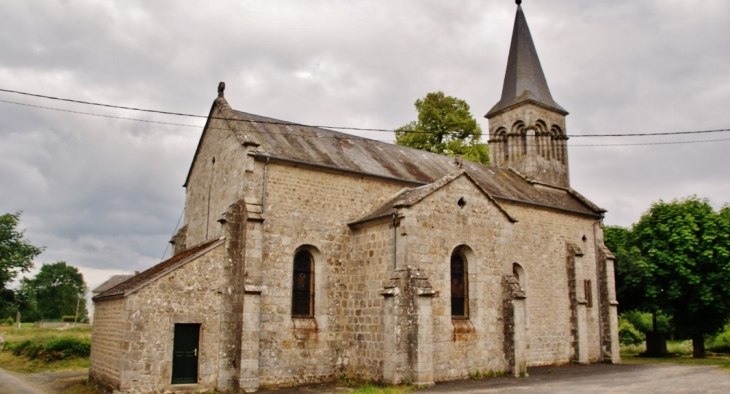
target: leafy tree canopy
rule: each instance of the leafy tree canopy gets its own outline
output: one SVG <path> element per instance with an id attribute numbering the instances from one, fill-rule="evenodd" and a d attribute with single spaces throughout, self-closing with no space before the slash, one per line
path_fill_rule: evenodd
<path id="1" fill-rule="evenodd" d="M 34 246 L 27 240 L 23 238 L 23 232 L 17 229 L 20 217 L 20 212 L 12 214 L 11 213 L 0 215 L 0 316 L 5 317 L 14 315 L 17 308 L 17 304 L 15 298 L 15 292 L 7 287 L 10 282 L 17 277 L 20 272 L 27 272 L 33 265 L 32 260 L 42 252 L 43 248 Z"/>
<path id="2" fill-rule="evenodd" d="M 416 100 L 415 105 L 418 115 L 418 120 L 407 124 L 396 130 L 396 144 L 440 154 L 451 156 L 461 155 L 464 159 L 489 165 L 489 155 L 487 145 L 480 142 L 482 130 L 470 112 L 470 106 L 464 101 L 455 97 L 447 96 L 441 91 L 427 94 L 425 98 Z"/>
<path id="3" fill-rule="evenodd" d="M 19 223 L 20 213 L 0 215 L 0 287 L 3 288 L 10 282 L 18 276 L 19 272 L 27 272 L 33 265 L 32 260 L 42 252 L 43 248 L 34 246 L 27 240 L 23 238 L 23 231 L 18 231 L 17 227 Z"/>
<path id="4" fill-rule="evenodd" d="M 619 307 L 620 313 L 634 310 L 652 312 L 656 312 L 657 306 L 653 303 L 654 299 L 649 299 L 646 294 L 645 283 L 651 280 L 652 273 L 651 267 L 641 254 L 640 250 L 635 246 L 631 244 L 631 230 L 620 226 L 604 226 L 604 243 L 613 253 L 615 257 L 615 274 L 617 299 L 620 300 Z"/>
<path id="5" fill-rule="evenodd" d="M 730 214 L 727 207 L 716 213 L 706 200 L 693 197 L 668 202 L 660 201 L 651 207 L 632 228 L 628 243 L 641 251 L 636 260 L 645 303 L 670 315 L 675 326 L 680 334 L 692 336 L 695 357 L 704 357 L 704 335 L 713 334 L 720 330 L 730 317 L 730 229 Z"/>
<path id="6" fill-rule="evenodd" d="M 25 313 L 30 316 L 36 316 L 42 319 L 59 319 L 65 316 L 74 316 L 78 306 L 79 320 L 86 316 L 85 301 L 84 296 L 87 290 L 83 276 L 76 267 L 71 266 L 61 260 L 53 264 L 44 264 L 34 278 L 24 280 L 24 293 L 30 299 L 27 305 L 28 309 Z"/>

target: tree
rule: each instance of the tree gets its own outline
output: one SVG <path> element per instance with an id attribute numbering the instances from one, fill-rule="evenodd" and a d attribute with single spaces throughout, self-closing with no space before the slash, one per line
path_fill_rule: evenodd
<path id="1" fill-rule="evenodd" d="M 32 279 L 25 281 L 25 289 L 32 300 L 29 304 L 35 307 L 38 317 L 44 319 L 59 319 L 65 316 L 75 316 L 78 307 L 79 321 L 86 317 L 85 296 L 87 289 L 82 275 L 76 268 L 61 261 L 53 264 L 44 264 L 36 276 Z"/>
<path id="2" fill-rule="evenodd" d="M 616 289 L 617 300 L 620 300 L 619 311 L 621 313 L 633 310 L 648 311 L 652 312 L 657 308 L 645 296 L 644 283 L 651 279 L 651 271 L 648 264 L 641 255 L 641 251 L 635 246 L 631 244 L 631 230 L 620 226 L 604 226 L 604 243 L 614 254 Z"/>
<path id="3" fill-rule="evenodd" d="M 470 107 L 466 102 L 455 97 L 447 96 L 442 92 L 427 93 L 425 98 L 416 100 L 415 105 L 418 115 L 418 120 L 407 124 L 396 130 L 396 143 L 400 145 L 449 156 L 461 155 L 467 160 L 489 164 L 489 155 L 487 145 L 480 142 L 482 130 L 470 113 Z"/>
<path id="4" fill-rule="evenodd" d="M 730 316 L 730 265 L 730 214 L 725 206 L 719 213 L 714 211 L 707 201 L 694 196 L 681 200 L 675 200 L 669 203 L 660 201 L 652 206 L 633 227 L 631 233 L 632 243 L 640 250 L 641 258 L 647 265 L 645 269 L 649 276 L 643 276 L 642 283 L 646 302 L 669 314 L 679 334 L 691 337 L 693 342 L 693 358 L 705 357 L 704 336 L 716 333 L 722 329 Z"/>
<path id="5" fill-rule="evenodd" d="M 19 223 L 20 211 L 13 214 L 8 213 L 0 216 L 0 316 L 7 316 L 12 314 L 16 311 L 15 295 L 14 291 L 7 288 L 8 284 L 17 277 L 20 272 L 27 272 L 33 265 L 32 260 L 42 252 L 43 248 L 34 246 L 27 240 L 23 238 L 23 231 L 18 231 L 17 227 Z"/>

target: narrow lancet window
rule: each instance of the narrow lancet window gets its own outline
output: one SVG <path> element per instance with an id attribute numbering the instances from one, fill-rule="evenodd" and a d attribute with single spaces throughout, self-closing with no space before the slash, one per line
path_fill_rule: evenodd
<path id="1" fill-rule="evenodd" d="M 296 317 L 309 317 L 313 316 L 314 306 L 314 286 L 313 259 L 311 254 L 306 251 L 299 251 L 294 258 L 292 295 L 292 315 Z"/>
<path id="2" fill-rule="evenodd" d="M 451 307 L 452 317 L 463 318 L 468 317 L 468 277 L 466 261 L 463 255 L 458 250 L 451 255 Z"/>

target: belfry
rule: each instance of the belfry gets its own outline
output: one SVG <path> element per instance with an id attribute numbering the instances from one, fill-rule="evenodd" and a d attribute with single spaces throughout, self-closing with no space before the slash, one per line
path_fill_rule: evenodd
<path id="1" fill-rule="evenodd" d="M 519 0 L 501 98 L 485 116 L 489 121 L 489 136 L 490 158 L 493 166 L 510 168 L 536 181 L 560 187 L 569 187 L 568 160 L 565 127 L 565 116 L 569 113 L 555 102 L 550 92 L 523 10 Z"/>

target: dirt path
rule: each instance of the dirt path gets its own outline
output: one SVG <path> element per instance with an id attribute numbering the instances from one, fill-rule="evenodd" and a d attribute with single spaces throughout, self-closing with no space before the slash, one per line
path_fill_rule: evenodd
<path id="1" fill-rule="evenodd" d="M 30 374 L 22 374 L 0 369 L 0 394 L 59 394 L 67 388 L 77 383 L 88 379 L 88 371 L 62 372 L 54 372 Z"/>

